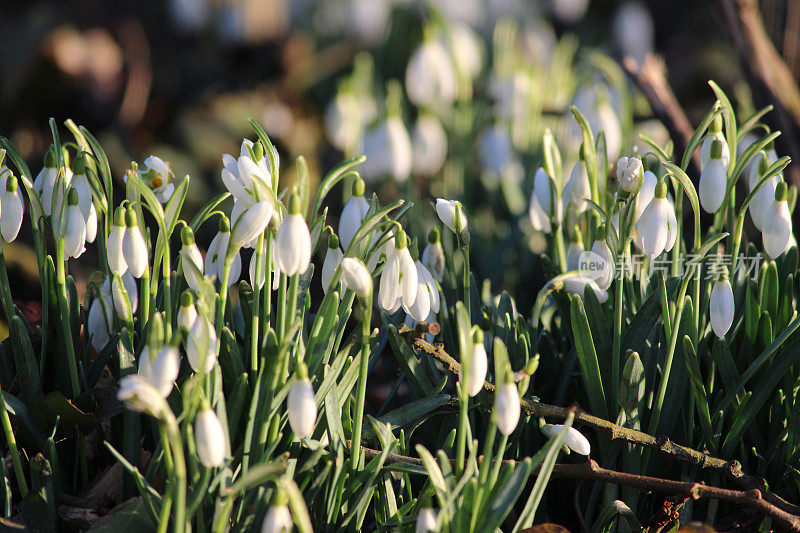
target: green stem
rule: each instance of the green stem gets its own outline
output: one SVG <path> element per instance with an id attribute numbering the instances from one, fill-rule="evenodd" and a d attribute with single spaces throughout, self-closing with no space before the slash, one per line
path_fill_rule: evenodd
<path id="1" fill-rule="evenodd" d="M 464 303 L 467 316 L 471 326 L 472 322 L 470 288 L 470 268 L 469 245 L 460 242 L 459 246 L 463 255 L 464 265 L 463 279 L 464 297 Z"/>
<path id="2" fill-rule="evenodd" d="M 171 292 L 171 268 L 169 243 L 166 238 L 164 241 L 164 250 L 162 254 L 163 286 L 165 318 L 165 339 L 170 339 L 172 335 L 172 315 Z"/>
<path id="3" fill-rule="evenodd" d="M 4 397 L 0 390 L 0 419 L 6 439 L 11 457 L 14 470 L 22 498 L 24 499 L 28 493 L 28 489 L 22 465 L 13 430 L 7 410 Z"/>
<path id="4" fill-rule="evenodd" d="M 300 274 L 298 273 L 291 277 L 289 281 L 289 286 L 288 295 L 286 303 L 286 315 L 284 328 L 290 328 L 294 325 L 297 309 L 297 298 L 299 287 L 299 280 Z M 286 331 L 282 332 L 285 336 Z M 283 342 L 283 335 L 281 339 Z"/>
<path id="5" fill-rule="evenodd" d="M 360 458 L 362 431 L 368 369 L 370 353 L 370 328 L 372 309 L 372 290 L 363 303 L 361 351 L 359 363 L 359 373 L 356 404 L 355 407 L 355 417 L 353 433 L 353 444 L 351 448 L 351 468 L 354 472 L 358 469 Z"/>
<path id="6" fill-rule="evenodd" d="M 223 273 L 221 278 L 220 295 L 219 305 L 217 309 L 215 323 L 215 327 L 217 331 L 218 339 L 221 334 L 222 329 L 224 325 L 224 320 L 225 310 L 228 292 L 228 285 L 231 265 L 235 254 L 233 248 L 229 246 L 224 260 Z M 216 348 L 219 349 L 219 342 Z"/>
<path id="7" fill-rule="evenodd" d="M 74 346 L 72 336 L 71 321 L 66 288 L 65 273 L 64 244 L 62 239 L 56 239 L 56 272 L 58 288 L 58 296 L 62 327 L 67 353 L 71 385 L 72 387 L 72 397 L 77 398 L 80 394 L 80 390 Z"/>
<path id="8" fill-rule="evenodd" d="M 148 263 L 147 269 L 141 278 L 140 293 L 140 306 L 141 310 L 140 315 L 140 331 L 143 331 L 149 320 L 150 312 L 150 305 L 155 302 L 150 299 L 150 268 Z"/>
<path id="9" fill-rule="evenodd" d="M 468 410 L 469 396 L 462 388 L 463 382 L 459 386 L 459 392 L 458 396 L 459 404 L 459 411 L 457 435 L 456 448 L 456 473 L 460 476 L 463 471 L 465 466 L 467 425 L 469 424 L 468 417 Z"/>
<path id="10" fill-rule="evenodd" d="M 252 317 L 251 322 L 250 357 L 251 370 L 255 376 L 258 368 L 259 338 L 260 301 L 261 297 L 261 289 L 258 281 L 261 277 L 262 273 L 262 252 L 264 241 L 264 234 L 259 235 L 255 253 L 252 259 L 256 261 L 255 276 L 251 306 L 251 313 Z M 265 275 L 265 285 L 267 280 Z"/>
<path id="11" fill-rule="evenodd" d="M 287 280 L 285 275 L 281 273 L 280 276 L 280 280 L 278 292 L 277 308 L 276 327 L 276 333 L 279 339 L 283 339 L 286 325 L 286 284 Z"/>
<path id="12" fill-rule="evenodd" d="M 175 481 L 174 485 L 173 496 L 175 504 L 174 517 L 175 522 L 174 529 L 175 533 L 181 533 L 185 530 L 186 522 L 186 466 L 180 434 L 177 422 L 171 412 L 167 412 L 164 418 L 164 425 L 170 444 L 173 460 L 173 467 L 172 472 Z"/>

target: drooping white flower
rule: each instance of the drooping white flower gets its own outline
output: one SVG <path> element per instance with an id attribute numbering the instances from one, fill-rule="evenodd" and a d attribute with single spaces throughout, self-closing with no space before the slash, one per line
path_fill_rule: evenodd
<path id="1" fill-rule="evenodd" d="M 575 93 L 573 103 L 582 113 L 588 122 L 596 138 L 602 130 L 605 136 L 608 158 L 613 161 L 619 154 L 622 143 L 622 131 L 618 114 L 615 110 L 620 97 L 607 84 L 602 81 L 595 79 L 591 84 L 580 88 Z M 572 126 L 576 139 L 581 137 L 580 128 L 576 124 Z"/>
<path id="2" fill-rule="evenodd" d="M 435 280 L 441 283 L 444 276 L 445 264 L 444 252 L 440 240 L 440 236 L 438 228 L 433 228 L 429 233 L 428 238 L 428 242 L 422 254 L 422 262 Z"/>
<path id="3" fill-rule="evenodd" d="M 643 169 L 641 160 L 637 157 L 632 157 L 628 158 L 623 156 L 618 159 L 616 167 L 616 174 L 620 188 L 624 191 L 630 193 L 636 193 L 642 185 L 643 177 Z"/>
<path id="4" fill-rule="evenodd" d="M 274 498 L 262 523 L 261 529 L 261 533 L 283 533 L 292 532 L 293 524 L 289 509 L 286 504 L 288 500 L 284 493 L 280 489 Z"/>
<path id="5" fill-rule="evenodd" d="M 159 417 L 163 409 L 169 409 L 162 394 L 151 384 L 147 381 L 143 379 L 137 374 L 131 374 L 123 377 L 120 381 L 120 386 L 117 394 L 117 398 L 124 403 L 127 408 L 154 416 Z"/>
<path id="6" fill-rule="evenodd" d="M 572 427 L 568 428 L 564 443 L 569 449 L 581 455 L 589 456 L 591 450 L 591 446 L 587 438 L 576 429 Z M 541 431 L 550 438 L 552 438 L 564 429 L 564 424 L 556 424 L 554 425 L 546 424 L 541 427 Z"/>
<path id="7" fill-rule="evenodd" d="M 187 332 L 190 331 L 196 320 L 198 315 L 194 302 L 194 298 L 188 289 L 181 294 L 180 305 L 177 316 L 177 323 L 179 328 L 185 328 Z"/>
<path id="8" fill-rule="evenodd" d="M 780 178 L 776 175 L 771 177 L 759 187 L 758 186 L 762 178 L 766 174 L 771 162 L 769 156 L 762 151 L 754 157 L 759 161 L 755 166 L 756 172 L 750 176 L 750 190 L 754 195 L 748 209 L 752 220 L 754 224 L 759 231 L 763 231 L 764 226 L 771 206 L 774 201 L 776 191 Z"/>
<path id="9" fill-rule="evenodd" d="M 126 229 L 125 222 L 125 213 L 126 211 L 124 206 L 119 206 L 116 210 L 114 215 L 110 232 L 106 242 L 107 260 L 111 272 L 117 275 L 121 275 L 129 269 L 123 253 L 123 242 Z"/>
<path id="10" fill-rule="evenodd" d="M 610 286 L 614 279 L 615 273 L 615 264 L 614 255 L 607 244 L 606 237 L 606 229 L 605 225 L 601 225 L 597 233 L 597 238 L 592 245 L 591 252 L 594 254 L 593 259 L 597 259 L 601 262 L 599 272 L 595 280 L 600 289 L 607 290 Z"/>
<path id="11" fill-rule="evenodd" d="M 339 246 L 339 241 L 335 234 L 331 234 L 328 240 L 328 244 L 321 272 L 321 282 L 324 293 L 327 294 L 336 271 L 340 264 L 344 256 Z M 340 276 L 339 281 L 340 287 L 344 279 Z"/>
<path id="12" fill-rule="evenodd" d="M 533 228 L 544 233 L 550 233 L 552 229 L 550 217 L 553 216 L 553 208 L 556 198 L 551 179 L 546 173 L 543 168 L 539 168 L 536 172 L 534 178 L 534 186 L 530 201 L 528 212 Z M 560 220 L 561 211 L 560 206 L 556 206 L 556 211 L 555 216 L 556 220 Z"/>
<path id="13" fill-rule="evenodd" d="M 710 158 L 703 167 L 700 178 L 698 193 L 701 206 L 708 213 L 716 213 L 722 205 L 726 192 L 727 180 L 726 167 L 721 158 L 723 143 L 716 139 L 711 143 Z"/>
<path id="14" fill-rule="evenodd" d="M 114 309 L 119 316 L 126 320 L 130 320 L 131 316 L 128 315 L 128 305 L 132 313 L 136 312 L 138 305 L 138 293 L 135 279 L 130 272 L 126 272 L 121 276 L 115 276 L 111 282 L 107 278 L 103 285 L 106 291 L 110 288 Z"/>
<path id="15" fill-rule="evenodd" d="M 636 244 L 647 255 L 652 258 L 659 256 L 662 252 L 671 250 L 675 243 L 677 236 L 677 222 L 674 208 L 666 197 L 667 191 L 667 186 L 665 182 L 660 182 L 656 187 L 654 198 L 645 209 L 637 224 Z"/>
<path id="16" fill-rule="evenodd" d="M 417 276 L 417 284 L 416 297 L 413 305 L 407 308 L 408 314 L 417 322 L 421 322 L 426 320 L 431 312 L 438 313 L 440 300 L 437 286 L 435 281 L 426 267 L 419 261 L 415 261 Z"/>
<path id="17" fill-rule="evenodd" d="M 721 339 L 726 335 L 732 324 L 734 316 L 734 298 L 731 285 L 726 276 L 715 282 L 710 295 L 709 306 L 710 321 L 715 334 Z"/>
<path id="18" fill-rule="evenodd" d="M 162 204 L 166 204 L 171 198 L 175 190 L 174 182 L 172 184 L 172 173 L 167 163 L 157 156 L 149 156 L 144 161 L 137 171 L 138 177 L 152 189 L 156 197 Z"/>
<path id="19" fill-rule="evenodd" d="M 151 384 L 164 398 L 168 397 L 178 376 L 180 367 L 180 355 L 177 347 L 168 345 L 163 346 L 152 359 L 147 343 L 140 354 L 138 376 Z"/>
<path id="20" fill-rule="evenodd" d="M 273 201 L 271 197 L 267 197 L 266 199 L 246 207 L 247 204 L 242 202 L 235 202 L 231 215 L 231 219 L 232 231 L 229 246 L 233 246 L 234 249 L 238 249 L 244 246 L 252 247 L 256 244 L 258 236 L 264 231 L 275 213 Z M 242 206 L 238 211 L 237 206 Z"/>
<path id="21" fill-rule="evenodd" d="M 326 108 L 324 115 L 324 125 L 327 136 L 333 146 L 346 153 L 352 153 L 357 149 L 364 127 L 370 123 L 376 116 L 376 107 L 372 98 L 359 95 L 349 89 L 342 90 L 341 86 L 339 91 Z"/>
<path id="22" fill-rule="evenodd" d="M 567 271 L 574 271 L 579 269 L 580 265 L 580 260 L 585 250 L 584 249 L 582 237 L 579 227 L 575 226 L 570 237 L 570 244 L 567 250 L 567 255 L 566 259 L 567 267 Z"/>
<path id="23" fill-rule="evenodd" d="M 468 374 L 464 377 L 464 365 L 460 366 L 459 380 L 467 393 L 471 397 L 476 396 L 483 388 L 488 366 L 488 360 L 486 351 L 483 340 L 483 335 L 481 331 L 477 329 L 473 332 L 472 339 L 472 345 L 468 367 Z"/>
<path id="24" fill-rule="evenodd" d="M 351 242 L 361 225 L 369 209 L 369 205 L 364 197 L 365 187 L 364 181 L 359 176 L 353 183 L 352 193 L 345 205 L 342 211 L 339 221 L 339 230 L 338 234 L 341 241 L 341 244 L 345 251 L 349 248 Z"/>
<path id="25" fill-rule="evenodd" d="M 417 119 L 411 134 L 413 155 L 412 170 L 415 174 L 428 177 L 434 176 L 443 168 L 447 155 L 447 136 L 441 123 L 435 116 L 428 114 L 421 114 Z"/>
<path id="26" fill-rule="evenodd" d="M 418 278 L 416 265 L 410 254 L 407 245 L 407 238 L 404 230 L 398 230 L 394 238 L 395 244 L 395 249 L 387 258 L 381 277 L 379 291 L 379 303 L 383 309 L 389 313 L 393 313 L 399 309 L 401 304 L 407 313 L 416 300 L 418 282 Z"/>
<path id="27" fill-rule="evenodd" d="M 122 251 L 125 263 L 128 269 L 135 278 L 141 278 L 147 269 L 149 256 L 147 246 L 138 223 L 138 219 L 136 213 L 132 207 L 128 207 L 125 214 L 125 219 L 126 227 L 122 241 Z"/>
<path id="28" fill-rule="evenodd" d="M 107 280 L 101 287 L 98 294 L 91 304 L 87 318 L 87 327 L 88 333 L 91 339 L 91 345 L 99 352 L 107 345 L 110 339 L 110 334 L 113 323 L 114 306 L 111 293 L 110 283 Z"/>
<path id="29" fill-rule="evenodd" d="M 344 257 L 341 262 L 341 275 L 343 280 L 347 287 L 355 292 L 357 296 L 363 299 L 369 298 L 373 289 L 372 277 L 364 264 L 358 259 L 350 257 Z"/>
<path id="30" fill-rule="evenodd" d="M 10 170 L 0 167 L 0 232 L 4 241 L 9 243 L 15 240 L 21 227 L 24 211 L 24 203 L 18 189 L 18 179 L 12 174 Z"/>
<path id="31" fill-rule="evenodd" d="M 594 293 L 600 303 L 605 303 L 608 299 L 608 293 L 597 285 L 594 279 L 580 273 L 576 273 L 565 276 L 561 281 L 562 282 L 564 290 L 573 295 L 583 297 L 585 293 L 585 287 L 589 286 Z"/>
<path id="32" fill-rule="evenodd" d="M 449 22 L 448 35 L 443 35 L 440 40 L 452 58 L 455 66 L 457 75 L 471 79 L 476 79 L 480 74 L 483 67 L 485 52 L 481 38 L 466 24 L 454 20 Z"/>
<path id="33" fill-rule="evenodd" d="M 227 154 L 223 154 L 223 168 L 221 172 L 221 178 L 228 191 L 233 195 L 236 202 L 241 202 L 244 210 L 260 202 L 267 200 L 272 197 L 273 172 L 270 168 L 269 160 L 264 153 L 263 147 L 260 142 L 255 144 L 246 139 L 242 142 L 239 159 Z"/>
<path id="34" fill-rule="evenodd" d="M 35 179 L 33 183 L 33 188 L 41 198 L 44 214 L 48 215 L 52 215 L 53 194 L 54 192 L 58 175 L 58 160 L 53 146 L 51 146 L 45 155 L 44 166 Z"/>
<path id="35" fill-rule="evenodd" d="M 204 268 L 202 255 L 195 241 L 194 233 L 189 226 L 184 226 L 181 230 L 181 235 L 182 247 L 180 253 L 181 266 L 187 283 L 192 289 L 198 292 L 200 291 L 204 282 L 202 277 Z"/>
<path id="36" fill-rule="evenodd" d="M 287 411 L 290 425 L 293 431 L 298 438 L 310 438 L 313 433 L 315 427 L 317 415 L 317 408 L 316 401 L 312 385 L 308 377 L 308 372 L 303 363 L 300 363 L 297 373 L 289 391 L 287 399 Z"/>
<path id="37" fill-rule="evenodd" d="M 433 39 L 426 39 L 412 55 L 408 63 L 405 78 L 406 91 L 411 102 L 418 106 L 438 106 L 450 104 L 455 100 L 457 93 L 457 81 L 453 61 L 442 44 L 438 41 Z"/>
<path id="38" fill-rule="evenodd" d="M 643 183 L 636 196 L 636 210 L 633 223 L 637 224 L 642 214 L 654 197 L 658 179 L 654 173 L 648 170 L 643 173 Z"/>
<path id="39" fill-rule="evenodd" d="M 428 533 L 436 530 L 437 522 L 437 512 L 429 507 L 424 507 L 419 509 L 415 525 L 415 533 Z"/>
<path id="40" fill-rule="evenodd" d="M 498 385 L 495 391 L 494 407 L 497 417 L 497 424 L 498 428 L 502 434 L 507 436 L 512 434 L 516 428 L 518 424 L 521 412 L 519 390 L 514 382 L 509 382 Z"/>
<path id="41" fill-rule="evenodd" d="M 189 331 L 189 334 L 186 340 L 186 352 L 190 365 L 195 372 L 204 374 L 210 372 L 214 367 L 216 363 L 217 346 L 218 340 L 213 324 L 205 316 L 198 316 Z"/>
<path id="42" fill-rule="evenodd" d="M 729 148 L 722 132 L 723 122 L 721 115 L 717 115 L 710 125 L 708 134 L 704 138 L 700 152 L 701 168 L 705 168 L 711 158 L 711 154 L 713 141 L 717 140 L 721 142 L 720 152 L 720 156 L 723 166 L 727 168 L 730 158 Z"/>
<path id="43" fill-rule="evenodd" d="M 571 204 L 578 215 L 589 209 L 586 200 L 591 199 L 591 189 L 585 164 L 582 159 L 579 159 L 574 166 L 567 183 L 564 187 L 562 198 L 562 210 L 566 212 Z M 544 211 L 544 193 L 542 193 L 541 198 L 537 197 L 540 205 Z M 531 209 L 533 206 L 533 202 L 534 198 L 532 196 L 531 201 Z M 534 187 L 534 192 L 536 192 L 536 181 Z M 533 214 L 531 219 L 533 222 Z"/>
<path id="44" fill-rule="evenodd" d="M 214 411 L 207 405 L 196 414 L 194 430 L 196 439 L 196 448 L 198 457 L 202 465 L 207 468 L 213 468 L 221 466 L 224 462 L 226 453 L 226 446 L 223 428 L 219 419 Z"/>
<path id="45" fill-rule="evenodd" d="M 230 224 L 226 216 L 221 216 L 219 223 L 219 231 L 212 240 L 206 253 L 205 270 L 205 274 L 214 280 L 223 276 L 224 272 L 225 259 L 229 249 L 231 236 L 230 228 Z M 236 251 L 230 265 L 228 279 L 228 285 L 230 286 L 236 283 L 241 277 L 242 262 L 240 252 Z"/>
<path id="46" fill-rule="evenodd" d="M 276 259 L 277 265 L 281 272 L 288 276 L 304 273 L 309 268 L 311 253 L 311 241 L 309 229 L 301 212 L 300 200 L 298 196 L 293 194 L 290 198 L 289 205 L 289 212 L 281 224 L 277 232 L 275 241 Z"/>
<path id="47" fill-rule="evenodd" d="M 78 258 L 85 250 L 86 226 L 78 204 L 77 192 L 73 189 L 70 189 L 68 197 L 68 205 L 65 212 L 63 227 L 62 240 L 64 248 L 64 256 L 67 258 Z"/>
<path id="48" fill-rule="evenodd" d="M 399 182 L 403 182 L 407 180 L 411 172 L 413 156 L 413 149 L 408 132 L 401 118 L 396 115 L 390 115 L 387 119 L 372 129 L 365 132 L 363 140 L 363 152 L 367 158 L 361 167 L 362 175 L 365 180 L 373 182 L 386 175 Z"/>
<path id="49" fill-rule="evenodd" d="M 789 247 L 792 235 L 792 226 L 791 215 L 788 208 L 787 201 L 787 187 L 785 182 L 779 182 L 776 188 L 775 193 L 774 200 L 765 213 L 762 235 L 763 246 L 765 251 L 770 258 L 777 258 Z"/>
<path id="50" fill-rule="evenodd" d="M 85 161 L 83 156 L 77 156 L 72 163 L 72 178 L 71 182 L 72 188 L 78 193 L 78 204 L 85 222 L 86 230 L 86 242 L 92 243 L 95 240 L 97 231 L 97 213 L 93 201 L 92 191 L 85 173 Z"/>
<path id="51" fill-rule="evenodd" d="M 445 226 L 458 236 L 468 228 L 468 222 L 465 212 L 460 202 L 437 198 L 435 205 L 435 209 L 439 218 Z"/>

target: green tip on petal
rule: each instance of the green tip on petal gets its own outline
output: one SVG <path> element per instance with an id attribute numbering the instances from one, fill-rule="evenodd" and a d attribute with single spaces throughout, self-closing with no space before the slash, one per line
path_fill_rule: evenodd
<path id="1" fill-rule="evenodd" d="M 181 240 L 184 246 L 189 246 L 195 243 L 195 237 L 192 229 L 187 225 L 181 229 Z"/>
<path id="2" fill-rule="evenodd" d="M 352 190 L 352 195 L 358 197 L 364 196 L 365 192 L 365 182 L 360 176 L 356 175 L 356 179 L 353 183 Z"/>
<path id="3" fill-rule="evenodd" d="M 296 194 L 292 194 L 289 200 L 288 211 L 290 215 L 300 214 L 301 210 L 300 197 Z"/>
<path id="4" fill-rule="evenodd" d="M 434 228 L 429 232 L 428 237 L 428 242 L 431 244 L 435 244 L 439 242 L 440 240 L 440 233 L 438 229 L 439 228 Z"/>
<path id="5" fill-rule="evenodd" d="M 72 162 L 71 169 L 74 175 L 85 174 L 85 170 L 86 164 L 85 160 L 83 156 L 79 154 Z"/>
<path id="6" fill-rule="evenodd" d="M 483 333 L 480 328 L 475 327 L 473 330 L 472 334 L 472 338 L 473 344 L 482 344 L 483 342 L 484 337 Z"/>
<path id="7" fill-rule="evenodd" d="M 191 292 L 188 289 L 183 291 L 180 298 L 180 303 L 181 307 L 187 307 L 191 306 L 194 302 L 194 298 Z"/>
<path id="8" fill-rule="evenodd" d="M 339 247 L 339 239 L 336 234 L 332 233 L 331 233 L 328 239 L 328 248 L 331 249 L 338 249 Z"/>
<path id="9" fill-rule="evenodd" d="M 6 185 L 6 191 L 11 193 L 15 193 L 18 189 L 18 181 L 16 177 L 12 174 L 7 178 Z"/>
<path id="10" fill-rule="evenodd" d="M 718 139 L 714 139 L 711 144 L 710 155 L 711 159 L 720 159 L 722 154 L 722 142 Z"/>
<path id="11" fill-rule="evenodd" d="M 227 216 L 223 215 L 219 217 L 218 231 L 221 233 L 228 233 L 231 231 L 231 227 L 230 222 Z"/>
<path id="12" fill-rule="evenodd" d="M 113 222 L 115 226 L 121 227 L 125 227 L 126 215 L 126 209 L 122 204 L 116 208 L 114 215 Z"/>
<path id="13" fill-rule="evenodd" d="M 125 224 L 128 228 L 132 228 L 138 226 L 138 218 L 135 211 L 132 207 L 128 207 L 125 213 Z"/>
<path id="14" fill-rule="evenodd" d="M 782 181 L 777 184 L 775 192 L 775 201 L 780 202 L 786 201 L 787 197 L 787 193 L 788 191 L 787 186 L 785 182 Z"/>
<path id="15" fill-rule="evenodd" d="M 67 197 L 68 202 L 68 206 L 74 206 L 78 205 L 79 201 L 77 190 L 74 188 L 70 188 Z"/>
<path id="16" fill-rule="evenodd" d="M 402 249 L 407 247 L 407 235 L 403 229 L 398 229 L 395 235 L 395 247 L 398 249 Z"/>
<path id="17" fill-rule="evenodd" d="M 758 153 L 760 157 L 758 165 L 758 171 L 761 175 L 765 174 L 770 164 L 769 160 L 765 152 L 762 151 Z"/>
<path id="18" fill-rule="evenodd" d="M 58 160 L 54 149 L 52 144 L 45 155 L 44 162 L 44 166 L 50 168 L 54 168 L 58 166 Z"/>
<path id="19" fill-rule="evenodd" d="M 667 194 L 667 185 L 666 181 L 660 181 L 656 186 L 655 190 L 655 194 L 654 194 L 656 198 L 666 198 Z"/>

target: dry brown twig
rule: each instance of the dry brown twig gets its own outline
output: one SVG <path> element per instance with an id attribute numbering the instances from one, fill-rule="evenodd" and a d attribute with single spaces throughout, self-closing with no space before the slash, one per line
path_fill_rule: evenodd
<path id="1" fill-rule="evenodd" d="M 621 440 L 663 453 L 677 460 L 691 464 L 700 468 L 718 471 L 746 489 L 742 494 L 748 494 L 750 499 L 764 502 L 787 516 L 796 519 L 800 528 L 800 517 L 790 514 L 800 512 L 798 507 L 767 491 L 765 485 L 758 479 L 742 471 L 740 463 L 736 460 L 728 461 L 673 442 L 665 436 L 653 436 L 643 432 L 623 427 L 588 413 L 576 407 L 566 408 L 532 401 L 523 397 L 520 405 L 529 415 L 551 417 L 565 419 L 573 412 L 575 420 L 603 432 L 613 440 Z M 399 332 L 416 350 L 433 357 L 445 365 L 451 373 L 458 375 L 460 368 L 460 363 L 447 353 L 441 344 L 431 344 L 425 340 L 424 335 L 433 327 L 438 332 L 438 324 L 430 324 L 422 322 L 414 330 L 402 325 Z M 495 386 L 488 382 L 484 382 L 484 390 L 493 391 Z M 766 495 L 767 500 L 763 498 L 762 493 Z M 687 492 L 681 494 L 693 494 Z"/>

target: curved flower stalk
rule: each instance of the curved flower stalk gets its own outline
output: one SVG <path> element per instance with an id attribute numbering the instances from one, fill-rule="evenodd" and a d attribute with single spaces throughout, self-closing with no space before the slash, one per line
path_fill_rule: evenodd
<path id="1" fill-rule="evenodd" d="M 148 156 L 137 170 L 138 177 L 145 183 L 149 185 L 158 200 L 163 204 L 167 204 L 172 197 L 175 190 L 175 186 L 173 182 L 174 176 L 168 164 L 160 158 L 156 156 Z"/>

